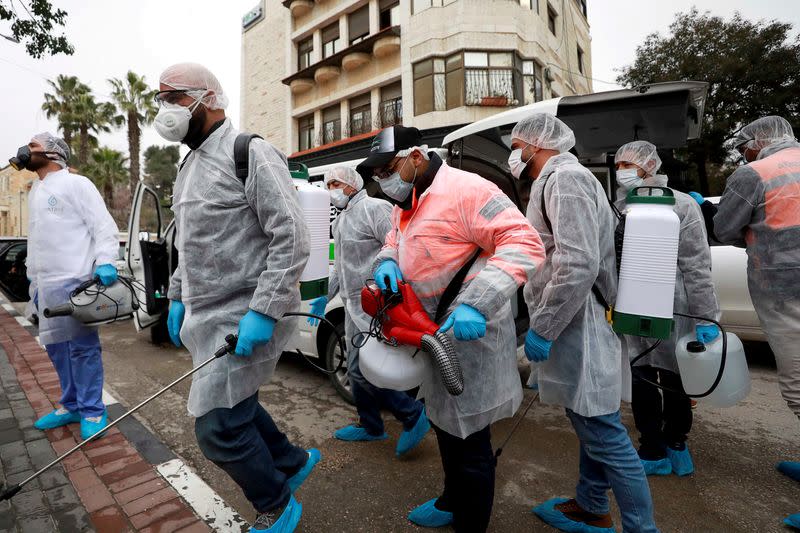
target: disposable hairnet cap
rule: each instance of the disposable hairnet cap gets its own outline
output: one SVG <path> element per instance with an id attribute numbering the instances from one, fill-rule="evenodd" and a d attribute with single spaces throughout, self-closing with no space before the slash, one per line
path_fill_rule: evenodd
<path id="1" fill-rule="evenodd" d="M 778 116 L 766 116 L 758 119 L 743 127 L 734 138 L 734 146 L 738 147 L 746 143 L 751 142 L 747 147 L 753 149 L 762 149 L 777 142 L 794 139 L 793 129 L 788 121 L 782 117 Z"/>
<path id="2" fill-rule="evenodd" d="M 169 67 L 161 74 L 159 82 L 178 90 L 191 90 L 210 91 L 214 93 L 203 97 L 202 102 L 207 108 L 212 110 L 225 109 L 228 104 L 228 100 L 219 81 L 213 73 L 205 67 L 196 63 L 179 63 Z"/>
<path id="3" fill-rule="evenodd" d="M 363 187 L 363 179 L 354 168 L 342 166 L 330 170 L 324 177 L 324 183 L 327 187 L 330 181 L 337 181 L 346 185 L 353 187 L 356 191 L 360 191 Z"/>
<path id="4" fill-rule="evenodd" d="M 511 137 L 516 138 L 536 147 L 543 149 L 555 150 L 561 153 L 569 151 L 575 144 L 574 133 L 565 123 L 553 115 L 546 113 L 536 113 L 522 120 L 516 124 L 512 131 Z"/>
<path id="5" fill-rule="evenodd" d="M 645 172 L 647 176 L 654 176 L 661 166 L 662 162 L 657 152 L 656 146 L 647 141 L 634 141 L 624 145 L 617 150 L 615 157 L 615 163 L 620 163 L 625 162 L 635 164 Z"/>
<path id="6" fill-rule="evenodd" d="M 71 154 L 69 146 L 64 140 L 48 132 L 44 132 L 33 136 L 32 141 L 42 146 L 43 150 L 48 152 L 52 152 L 58 155 L 63 160 L 64 166 L 69 159 Z"/>

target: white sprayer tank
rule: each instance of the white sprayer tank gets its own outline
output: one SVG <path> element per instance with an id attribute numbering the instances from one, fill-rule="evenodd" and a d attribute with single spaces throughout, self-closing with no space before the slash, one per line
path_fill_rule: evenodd
<path id="1" fill-rule="evenodd" d="M 300 205 L 309 232 L 310 254 L 306 265 L 301 277 L 301 296 L 304 301 L 321 296 L 327 295 L 327 285 L 329 270 L 330 227 L 330 198 L 327 190 L 305 183 L 296 186 Z"/>
<path id="2" fill-rule="evenodd" d="M 374 337 L 369 337 L 364 346 L 359 349 L 359 368 L 366 379 L 377 387 L 400 391 L 410 390 L 421 385 L 423 381 L 432 371 L 430 358 L 427 353 L 418 350 L 414 347 L 405 345 L 393 346 L 379 340 Z"/>
<path id="3" fill-rule="evenodd" d="M 675 199 L 671 189 L 663 187 L 640 187 L 632 190 L 627 197 L 625 228 L 617 297 L 613 318 L 614 329 L 617 333 L 665 339 L 670 337 L 673 325 L 673 307 L 676 276 L 680 221 L 674 210 Z"/>
<path id="4" fill-rule="evenodd" d="M 683 385 L 687 394 L 703 394 L 712 386 L 718 374 L 722 355 L 722 336 L 718 336 L 712 343 L 704 344 L 697 342 L 694 334 L 689 334 L 679 340 L 676 349 L 676 356 Z M 727 352 L 725 368 L 720 382 L 711 394 L 697 400 L 706 402 L 715 407 L 731 407 L 749 395 L 751 385 L 750 376 L 743 346 L 738 337 L 732 333 L 727 333 Z"/>

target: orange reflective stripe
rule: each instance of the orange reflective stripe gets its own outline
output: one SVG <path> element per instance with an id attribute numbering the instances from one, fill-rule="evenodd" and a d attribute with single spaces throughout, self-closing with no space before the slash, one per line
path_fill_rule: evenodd
<path id="1" fill-rule="evenodd" d="M 800 227 L 800 183 L 794 182 L 770 190 L 765 193 L 765 224 L 772 229 L 781 229 L 793 227 Z"/>
<path id="2" fill-rule="evenodd" d="M 800 175 L 800 148 L 792 148 L 782 150 L 764 159 L 756 161 L 750 164 L 751 168 L 757 172 L 762 181 L 769 181 L 784 176 L 792 174 Z"/>

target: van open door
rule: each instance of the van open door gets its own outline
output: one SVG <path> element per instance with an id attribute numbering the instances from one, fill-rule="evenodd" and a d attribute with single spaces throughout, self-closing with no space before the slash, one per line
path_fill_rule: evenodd
<path id="1" fill-rule="evenodd" d="M 126 249 L 126 263 L 135 281 L 135 293 L 140 305 L 133 318 L 138 331 L 157 323 L 162 315 L 168 310 L 167 292 L 170 273 L 168 249 L 163 234 L 163 222 L 159 196 L 151 189 L 140 181 L 135 192 L 128 227 L 129 237 Z"/>

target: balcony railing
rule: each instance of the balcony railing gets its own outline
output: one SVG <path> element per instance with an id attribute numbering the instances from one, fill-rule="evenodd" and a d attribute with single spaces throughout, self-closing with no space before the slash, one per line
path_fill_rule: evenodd
<path id="1" fill-rule="evenodd" d="M 517 72 L 511 69 L 468 69 L 465 73 L 465 106 L 515 106 L 519 104 L 519 100 L 516 96 L 516 85 Z"/>
<path id="2" fill-rule="evenodd" d="M 379 117 L 377 117 L 377 127 L 382 128 L 402 124 L 403 110 L 402 98 L 399 97 L 394 99 L 386 101 L 380 103 L 379 112 Z"/>

